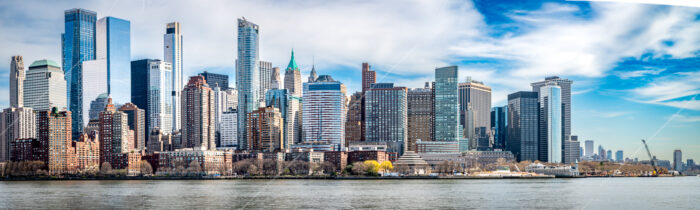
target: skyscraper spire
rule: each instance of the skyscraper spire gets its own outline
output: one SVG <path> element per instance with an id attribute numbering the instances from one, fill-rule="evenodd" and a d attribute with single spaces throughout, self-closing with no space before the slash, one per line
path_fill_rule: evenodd
<path id="1" fill-rule="evenodd" d="M 294 52 L 292 48 L 291 54 L 291 58 L 287 68 L 287 70 L 294 70 L 299 71 L 299 69 L 294 57 Z"/>
<path id="2" fill-rule="evenodd" d="M 310 75 L 308 79 L 308 82 L 311 83 L 316 81 L 318 77 L 318 76 L 315 70 L 315 64 L 312 64 L 312 71 L 311 69 Z"/>

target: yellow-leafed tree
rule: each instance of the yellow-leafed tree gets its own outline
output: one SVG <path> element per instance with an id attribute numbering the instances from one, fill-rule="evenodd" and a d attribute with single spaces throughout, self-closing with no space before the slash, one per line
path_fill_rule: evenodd
<path id="1" fill-rule="evenodd" d="M 367 160 L 363 163 L 368 167 L 368 169 L 367 171 L 372 174 L 374 174 L 378 173 L 380 165 L 376 160 Z"/>
<path id="2" fill-rule="evenodd" d="M 379 169 L 383 172 L 385 173 L 390 171 L 394 168 L 392 163 L 390 162 L 392 161 L 385 161 L 383 162 L 379 165 Z"/>

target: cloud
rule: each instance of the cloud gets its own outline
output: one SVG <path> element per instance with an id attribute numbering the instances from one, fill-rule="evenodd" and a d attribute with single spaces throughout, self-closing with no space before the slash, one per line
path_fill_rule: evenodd
<path id="1" fill-rule="evenodd" d="M 644 103 L 655 104 L 685 109 L 700 110 L 700 100 L 698 100 L 698 96 L 700 93 L 700 71 L 694 72 L 682 72 L 656 78 L 651 82 L 641 87 L 630 90 L 633 98 L 628 100 Z"/>
<path id="2" fill-rule="evenodd" d="M 586 0 L 584 1 L 599 2 L 610 2 L 631 3 L 652 4 L 662 5 L 679 6 L 697 7 L 700 7 L 700 2 L 696 1 L 680 0 Z"/>
<path id="3" fill-rule="evenodd" d="M 638 77 L 642 77 L 652 75 L 658 75 L 662 72 L 666 70 L 664 69 L 660 69 L 648 68 L 643 70 L 629 71 L 624 71 L 616 72 L 616 74 L 619 78 L 624 79 L 634 78 Z"/>
<path id="4" fill-rule="evenodd" d="M 675 121 L 684 122 L 689 123 L 700 122 L 700 116 L 694 116 L 680 115 L 676 115 L 674 118 Z"/>

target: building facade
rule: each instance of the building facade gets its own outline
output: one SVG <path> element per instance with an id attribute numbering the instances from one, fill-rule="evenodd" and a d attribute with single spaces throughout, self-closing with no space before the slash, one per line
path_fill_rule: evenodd
<path id="1" fill-rule="evenodd" d="M 81 97 L 82 105 L 82 109 L 79 113 L 82 117 L 81 126 L 86 126 L 90 119 L 90 111 L 92 102 L 99 99 L 101 96 L 104 101 L 104 96 L 109 94 L 107 89 L 109 85 L 105 82 L 107 75 L 107 61 L 103 59 L 101 60 L 97 60 L 83 61 L 82 65 L 83 75 L 81 82 L 82 82 L 82 87 L 90 87 L 83 89 Z M 74 136 L 76 139 L 80 136 Z M 82 132 L 82 127 L 79 131 Z M 74 114 L 77 112 L 71 112 Z M 73 129 L 76 130 L 75 126 Z"/>
<path id="2" fill-rule="evenodd" d="M 561 102 L 562 106 L 561 110 L 562 112 L 561 116 L 562 120 L 562 129 L 558 129 L 563 133 L 561 139 L 566 139 L 571 133 L 571 87 L 574 81 L 563 78 L 556 76 L 552 76 L 550 77 L 546 77 L 544 81 L 535 82 L 531 84 L 533 91 L 539 93 L 542 87 L 548 85 L 549 83 L 553 83 L 560 87 Z"/>
<path id="3" fill-rule="evenodd" d="M 462 136 L 472 140 L 477 138 L 476 129 L 485 129 L 485 134 L 490 135 L 491 127 L 490 111 L 491 109 L 491 88 L 483 84 L 483 82 L 471 80 L 471 77 L 467 77 L 467 81 L 463 83 L 459 83 L 459 90 L 460 124 L 463 128 L 463 132 Z M 470 148 L 471 149 L 489 150 L 490 145 L 486 145 L 481 141 L 470 141 L 472 144 Z"/>
<path id="4" fill-rule="evenodd" d="M 361 107 L 363 99 L 362 92 L 357 92 L 350 96 L 347 110 L 345 126 L 345 142 L 346 146 L 353 142 L 357 142 L 362 141 L 363 137 L 361 136 L 363 131 L 362 124 L 363 126 L 362 120 L 365 116 L 361 116 L 363 108 Z"/>
<path id="5" fill-rule="evenodd" d="M 683 171 L 682 150 L 674 150 L 673 157 L 673 170 L 680 171 L 678 172 Z"/>
<path id="6" fill-rule="evenodd" d="M 130 144 L 129 139 L 129 131 L 128 118 L 127 114 L 117 110 L 110 98 L 108 103 L 103 112 L 100 113 L 99 120 L 99 130 L 100 160 L 100 166 L 106 162 L 109 163 L 115 169 L 122 169 L 126 168 L 128 164 L 123 161 L 123 156 L 129 152 L 133 148 Z"/>
<path id="7" fill-rule="evenodd" d="M 183 82 L 184 82 L 183 69 L 183 36 L 181 35 L 180 22 L 171 22 L 166 25 L 166 32 L 164 35 L 164 62 L 171 64 L 171 94 L 171 103 L 172 130 L 175 131 L 180 129 L 181 123 L 181 92 L 184 87 Z"/>
<path id="8" fill-rule="evenodd" d="M 521 91 L 508 95 L 508 120 L 506 150 L 512 152 L 518 161 L 525 161 L 523 160 L 533 161 L 538 160 L 539 156 L 539 119 L 538 92 Z"/>
<path id="9" fill-rule="evenodd" d="M 407 151 L 416 151 L 415 145 L 417 141 L 434 141 L 433 137 L 434 121 L 434 99 L 433 92 L 427 82 L 425 88 L 416 88 L 408 89 L 407 96 L 407 123 L 408 134 Z"/>
<path id="10" fill-rule="evenodd" d="M 12 155 L 11 148 L 12 142 L 18 139 L 32 139 L 36 138 L 36 117 L 32 108 L 18 107 L 19 108 L 11 107 L 3 110 L 0 114 L 0 129 L 2 132 L 0 136 L 0 162 L 8 161 L 12 160 Z"/>
<path id="11" fill-rule="evenodd" d="M 504 151 L 506 147 L 505 148 L 507 133 L 507 125 L 508 127 L 507 121 L 508 105 L 500 107 L 493 107 L 491 110 L 491 126 L 494 140 L 493 145 L 493 150 L 499 150 Z"/>
<path id="12" fill-rule="evenodd" d="M 183 90 L 181 99 L 182 107 L 182 140 L 185 148 L 195 148 L 203 150 L 216 150 L 215 137 L 215 123 L 214 94 L 202 76 L 192 76 L 187 85 Z"/>
<path id="13" fill-rule="evenodd" d="M 207 82 L 210 86 L 211 87 L 220 87 L 222 91 L 228 90 L 230 88 L 229 85 L 229 76 L 224 74 L 211 73 L 211 72 L 204 71 L 204 72 L 198 74 L 204 77 Z"/>
<path id="14" fill-rule="evenodd" d="M 394 87 L 393 83 L 374 83 L 371 87 L 365 94 L 366 99 L 365 116 L 365 141 L 370 142 L 386 142 L 389 146 L 389 152 L 396 152 L 401 155 L 406 149 L 408 139 L 407 122 L 407 88 L 403 87 Z"/>
<path id="15" fill-rule="evenodd" d="M 539 160 L 552 163 L 561 163 L 563 160 L 563 141 L 561 133 L 562 123 L 562 117 L 561 88 L 554 83 L 549 84 L 541 87 L 539 93 L 540 115 L 539 124 L 540 122 Z"/>
<path id="16" fill-rule="evenodd" d="M 361 113 L 360 113 L 362 118 L 360 123 L 361 131 L 361 141 L 365 140 L 365 114 L 366 103 L 365 105 L 365 95 L 366 91 L 370 89 L 372 84 L 376 83 L 376 72 L 371 70 L 370 71 L 371 67 L 368 63 L 362 63 L 362 85 L 361 108 Z"/>
<path id="17" fill-rule="evenodd" d="M 50 174 L 67 174 L 74 173 L 78 167 L 75 151 L 72 145 L 71 114 L 69 111 L 59 111 L 55 107 L 50 111 L 40 111 L 37 115 L 37 140 L 42 145 L 46 145 L 47 147 L 39 146 L 43 151 L 37 153 L 47 154 L 44 158 Z"/>
<path id="18" fill-rule="evenodd" d="M 435 71 L 435 83 L 434 87 L 435 99 L 435 106 L 434 110 L 435 122 L 434 135 L 435 141 L 459 141 L 459 137 L 461 136 L 459 127 L 460 123 L 459 116 L 460 116 L 458 90 L 458 70 L 457 66 L 450 66 L 448 67 L 437 68 Z"/>
<path id="19" fill-rule="evenodd" d="M 107 92 L 105 93 L 112 94 L 111 89 L 112 73 L 115 73 L 115 76 L 120 77 L 129 69 L 131 56 L 130 41 L 130 21 L 112 17 L 105 17 L 98 20 L 96 24 L 96 60 L 105 60 Z"/>
<path id="20" fill-rule="evenodd" d="M 69 109 L 73 118 L 72 121 L 73 137 L 77 138 L 82 131 L 83 125 L 83 107 L 85 104 L 84 99 L 89 103 L 92 99 L 88 98 L 82 98 L 87 94 L 84 94 L 84 89 L 89 91 L 94 87 L 84 88 L 83 83 L 86 79 L 84 73 L 93 73 L 83 71 L 83 62 L 96 59 L 96 30 L 97 14 L 92 11 L 77 8 L 64 11 L 64 32 L 61 36 L 62 44 L 62 56 L 65 80 L 67 85 L 67 96 Z M 103 92 L 93 95 L 96 96 Z"/>
<path id="21" fill-rule="evenodd" d="M 42 111 L 49 110 L 53 107 L 63 108 L 67 108 L 66 85 L 66 81 L 64 77 L 64 73 L 56 62 L 49 60 L 40 60 L 34 62 L 29 66 L 24 84 L 24 107 L 32 108 L 37 111 Z"/>
<path id="22" fill-rule="evenodd" d="M 260 89 L 259 84 L 259 44 L 258 40 L 259 26 L 243 18 L 238 19 L 238 48 L 237 53 L 238 55 L 236 67 L 236 87 L 238 90 L 238 99 L 239 125 L 238 129 L 239 133 L 239 147 L 243 149 L 247 148 L 247 118 L 249 113 L 255 110 L 259 107 L 259 93 Z"/>
<path id="23" fill-rule="evenodd" d="M 222 144 L 217 146 L 222 147 L 229 147 L 238 148 L 238 139 L 237 141 L 238 135 L 238 121 L 237 123 L 238 117 L 238 111 L 232 108 L 227 109 L 229 110 L 223 112 L 221 118 L 222 119 L 220 129 L 220 143 Z"/>
<path id="24" fill-rule="evenodd" d="M 23 107 L 24 96 L 24 85 L 25 75 L 24 64 L 22 56 L 12 56 L 10 64 L 11 64 L 10 69 L 10 76 L 9 74 L 10 80 L 10 107 Z"/>
<path id="25" fill-rule="evenodd" d="M 247 141 L 249 146 L 248 150 L 264 152 L 272 152 L 283 151 L 286 149 L 284 143 L 284 130 L 283 132 L 284 122 L 282 116 L 278 109 L 273 107 L 262 107 L 257 110 L 249 113 L 247 128 L 249 133 Z"/>
<path id="26" fill-rule="evenodd" d="M 306 142 L 320 142 L 328 144 L 344 145 L 345 135 L 345 128 L 344 124 L 346 120 L 346 87 L 340 82 L 333 80 L 329 75 L 322 75 L 313 83 L 304 83 L 303 105 L 303 109 L 302 113 L 303 117 L 303 140 Z"/>
<path id="27" fill-rule="evenodd" d="M 145 111 L 132 103 L 126 103 L 119 108 L 119 111 L 126 113 L 128 120 L 128 126 L 130 130 L 133 130 L 134 134 L 133 142 L 130 144 L 134 145 L 134 149 L 142 151 L 146 150 L 147 140 L 148 135 L 145 126 L 146 117 L 145 116 Z"/>
<path id="28" fill-rule="evenodd" d="M 260 69 L 258 70 L 259 76 L 259 82 L 258 87 L 259 85 L 259 91 L 258 95 L 260 101 L 264 101 L 264 97 L 267 91 L 271 89 L 272 89 L 272 77 L 273 69 L 272 64 L 271 62 L 263 61 L 259 61 L 258 68 Z"/>

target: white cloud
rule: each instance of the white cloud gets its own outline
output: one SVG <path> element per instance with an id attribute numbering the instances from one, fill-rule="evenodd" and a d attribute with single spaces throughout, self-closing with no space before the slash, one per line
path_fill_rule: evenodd
<path id="1" fill-rule="evenodd" d="M 631 78 L 642 77 L 650 75 L 658 75 L 662 72 L 666 70 L 664 69 L 660 69 L 648 68 L 643 70 L 629 71 L 621 71 L 616 73 L 617 76 L 622 79 L 627 79 Z"/>
<path id="2" fill-rule="evenodd" d="M 700 101 L 697 97 L 700 93 L 700 71 L 694 72 L 686 72 L 678 73 L 658 78 L 642 87 L 636 88 L 630 91 L 633 95 L 634 98 L 628 99 L 630 100 L 645 103 L 662 105 L 685 109 L 700 110 Z"/>

